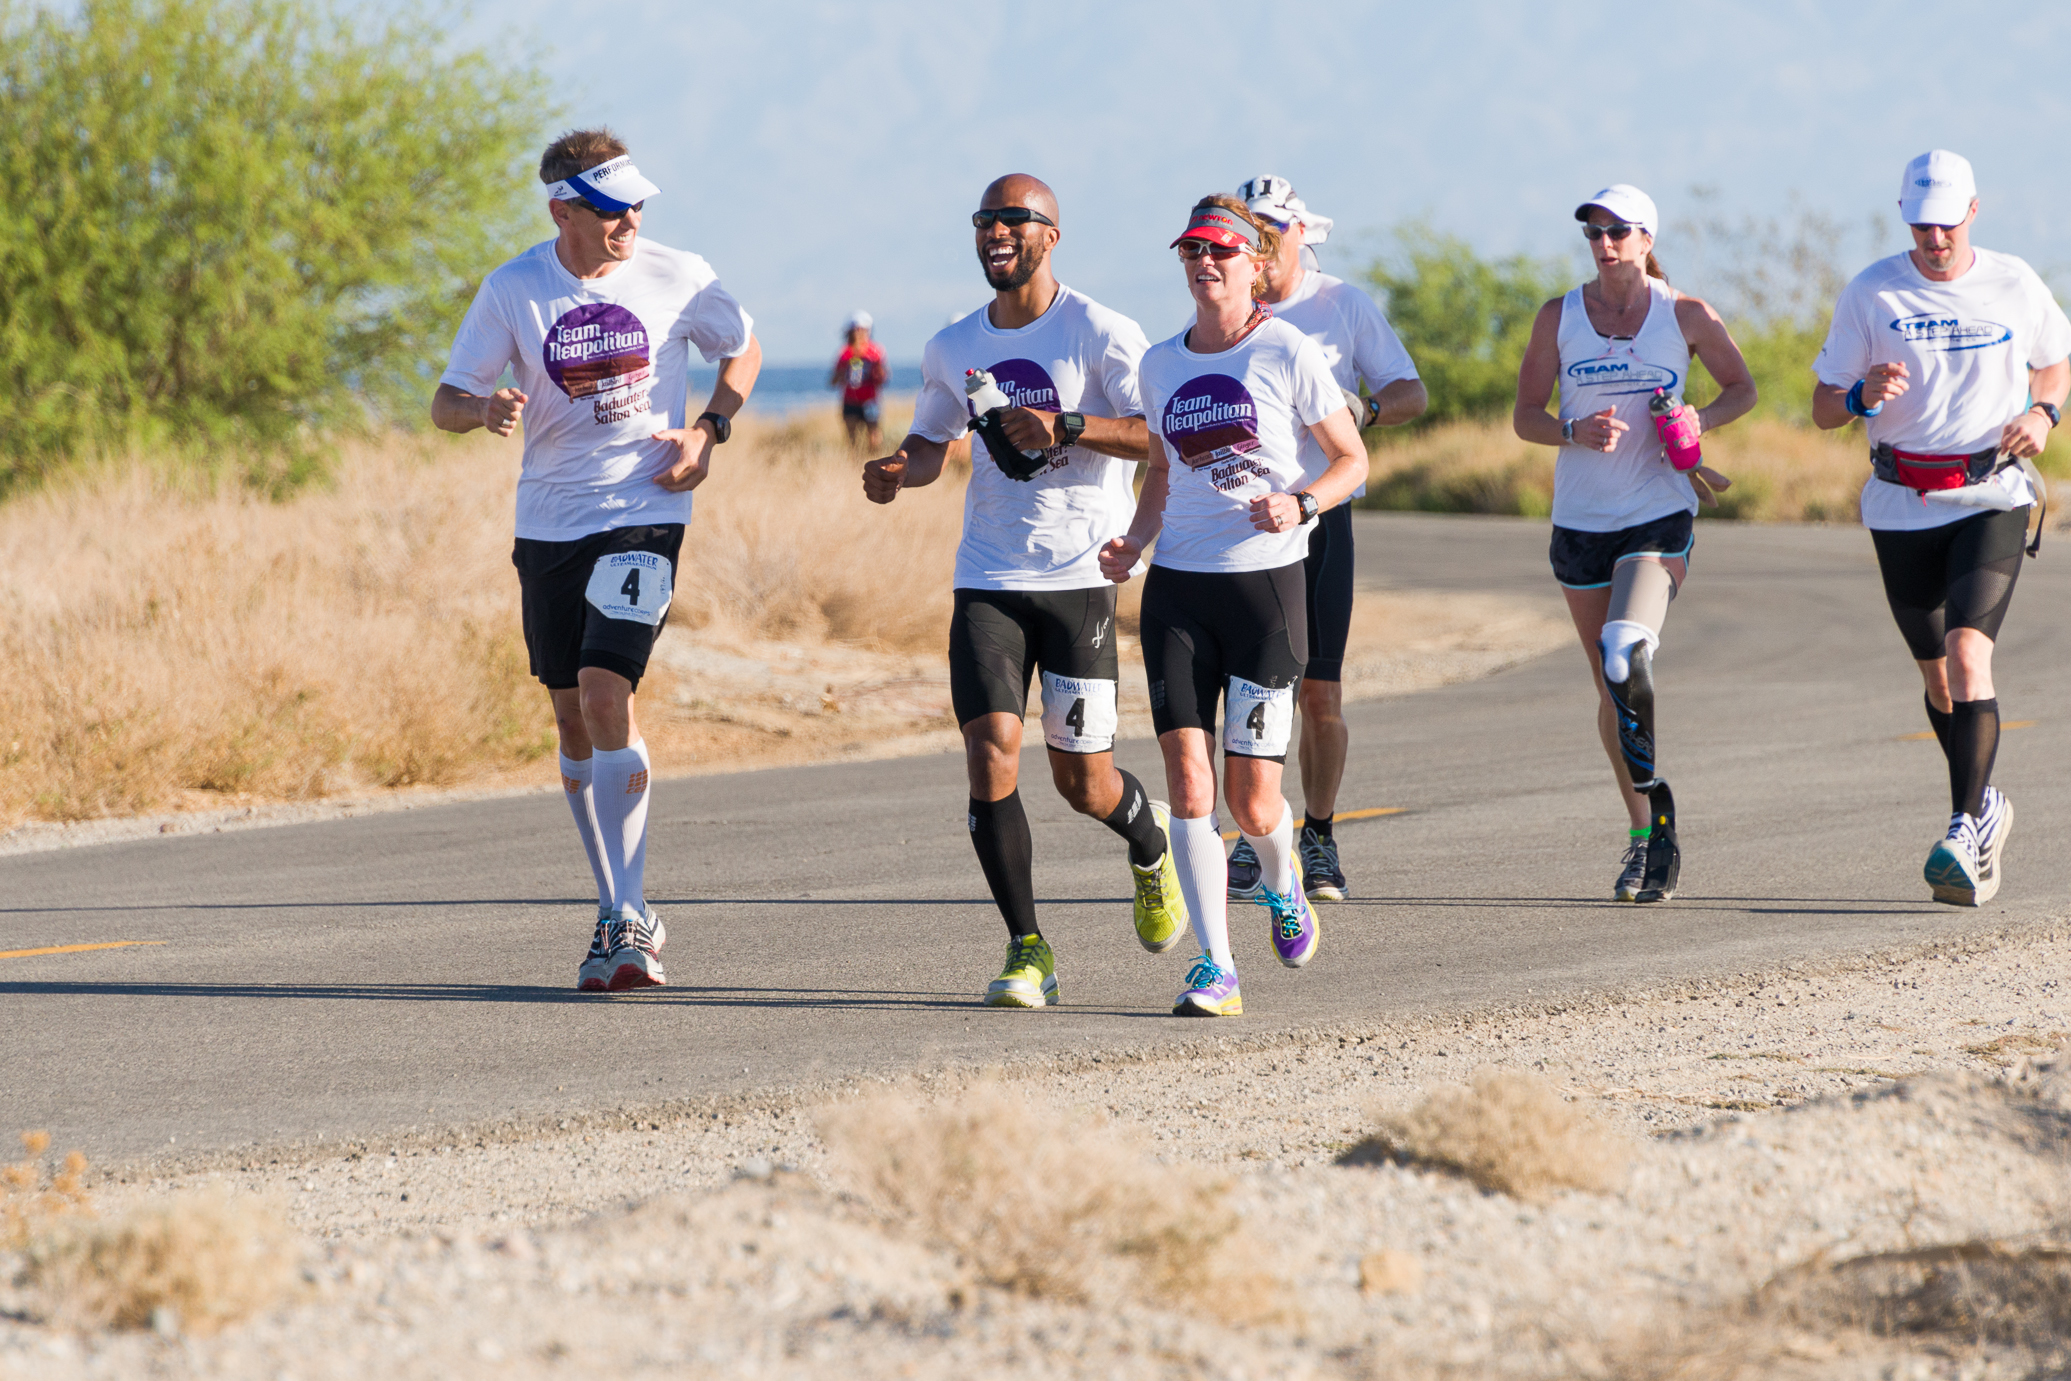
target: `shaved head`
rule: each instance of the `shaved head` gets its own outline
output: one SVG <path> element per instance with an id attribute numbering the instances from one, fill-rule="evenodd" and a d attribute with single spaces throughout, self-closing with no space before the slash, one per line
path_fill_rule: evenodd
<path id="1" fill-rule="evenodd" d="M 981 199 L 980 209 L 995 209 L 1012 206 L 1020 206 L 1039 212 L 1054 222 L 1062 224 L 1054 194 L 1047 184 L 1032 175 L 1016 173 L 998 178 L 987 187 Z"/>

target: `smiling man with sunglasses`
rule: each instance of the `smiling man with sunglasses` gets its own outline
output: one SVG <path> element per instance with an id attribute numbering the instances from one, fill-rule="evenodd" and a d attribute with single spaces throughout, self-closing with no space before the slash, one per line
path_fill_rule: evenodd
<path id="1" fill-rule="evenodd" d="M 487 275 L 465 317 L 431 405 L 435 426 L 461 434 L 481 427 L 502 438 L 525 424 L 514 550 L 531 671 L 549 691 L 559 734 L 561 780 L 600 894 L 596 926 L 577 986 L 591 992 L 662 984 L 663 926 L 643 895 L 650 761 L 634 719 L 633 697 L 669 608 L 691 497 L 757 377 L 761 357 L 749 317 L 701 257 L 638 239 L 643 202 L 657 193 L 610 130 L 571 131 L 548 146 L 539 169 L 557 234 Z M 703 413 L 687 422 L 689 349 L 694 344 L 705 361 L 722 360 L 720 377 Z M 508 368 L 516 386 L 497 386 Z"/>
<path id="2" fill-rule="evenodd" d="M 1099 545 L 1133 512 L 1133 467 L 1148 455 L 1148 434 L 1135 376 L 1148 340 L 1135 322 L 1056 282 L 1050 258 L 1062 235 L 1055 196 L 1040 179 L 1012 174 L 990 184 L 972 218 L 977 256 L 994 299 L 934 335 L 923 352 L 924 382 L 910 433 L 895 452 L 864 467 L 865 495 L 881 505 L 940 476 L 950 445 L 982 423 L 988 444 L 975 448 L 955 569 L 949 655 L 953 706 L 966 744 L 969 791 L 967 822 L 985 879 L 1011 934 L 1005 967 L 984 996 L 995 1007 L 1040 1007 L 1060 1000 L 1054 953 L 1037 925 L 1032 878 L 1032 835 L 1018 791 L 1018 765 L 1031 676 L 1040 670 L 1043 729 L 1055 786 L 1071 807 L 1104 823 L 1127 842 L 1136 895 L 1134 921 L 1139 942 L 1155 953 L 1172 947 L 1187 924 L 1165 832 L 1166 810 L 1112 760 L 1117 721 L 1116 591 L 1098 568 Z M 966 387 L 981 370 L 1004 397 L 975 404 Z"/>

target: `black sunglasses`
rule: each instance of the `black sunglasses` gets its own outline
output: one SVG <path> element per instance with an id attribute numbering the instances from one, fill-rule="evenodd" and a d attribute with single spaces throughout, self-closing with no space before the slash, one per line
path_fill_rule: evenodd
<path id="1" fill-rule="evenodd" d="M 1031 221 L 1054 227 L 1056 223 L 1045 216 L 1024 207 L 1009 207 L 996 209 L 979 210 L 972 214 L 971 221 L 974 227 L 980 230 L 990 228 L 996 221 L 1012 228 L 1017 228 Z"/>
<path id="2" fill-rule="evenodd" d="M 586 211 L 601 220 L 615 220 L 623 217 L 628 211 L 605 211 L 593 205 L 583 198 L 571 198 L 571 205 Z M 645 201 L 631 205 L 627 210 L 633 212 L 642 211 Z"/>
<path id="3" fill-rule="evenodd" d="M 1592 242 L 1608 237 L 1614 242 L 1624 241 L 1637 227 L 1623 222 L 1606 226 L 1586 223 L 1582 228 L 1586 238 Z"/>

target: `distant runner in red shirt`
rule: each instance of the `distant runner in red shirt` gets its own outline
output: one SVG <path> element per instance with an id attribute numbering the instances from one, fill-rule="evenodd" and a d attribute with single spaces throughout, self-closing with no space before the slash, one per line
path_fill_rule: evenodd
<path id="1" fill-rule="evenodd" d="M 866 443 L 874 455 L 882 443 L 878 394 L 890 378 L 883 349 L 871 339 L 872 319 L 868 312 L 856 311 L 847 322 L 847 342 L 836 361 L 828 385 L 843 389 L 842 414 L 851 447 Z"/>

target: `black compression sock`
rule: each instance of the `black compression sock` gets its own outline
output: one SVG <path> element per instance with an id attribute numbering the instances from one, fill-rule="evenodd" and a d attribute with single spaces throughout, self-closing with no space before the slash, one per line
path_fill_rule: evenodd
<path id="1" fill-rule="evenodd" d="M 1138 780 L 1129 772 L 1118 769 L 1123 788 L 1118 806 L 1102 822 L 1128 841 L 1130 861 L 1138 867 L 1148 867 L 1157 862 L 1168 848 L 1164 831 L 1158 827 L 1147 796 Z"/>
<path id="2" fill-rule="evenodd" d="M 1017 938 L 1038 934 L 1032 880 L 1032 836 L 1018 790 L 1001 800 L 989 803 L 970 798 L 968 822 L 976 852 L 990 890 L 1011 934 Z"/>
<path id="3" fill-rule="evenodd" d="M 1999 714 L 1997 700 L 1954 701 L 1950 718 L 1949 751 L 1952 810 L 1969 814 L 1974 818 L 1982 818 L 1984 791 L 1989 782 L 1999 740 Z"/>
<path id="4" fill-rule="evenodd" d="M 1950 733 L 1951 713 L 1939 710 L 1934 705 L 1931 698 L 1924 698 L 1926 712 L 1935 736 L 1946 757 L 1950 750 Z"/>
<path id="5" fill-rule="evenodd" d="M 1328 839 L 1332 837 L 1334 814 L 1317 815 L 1309 814 L 1304 817 L 1303 828 L 1312 831 L 1321 839 Z"/>

